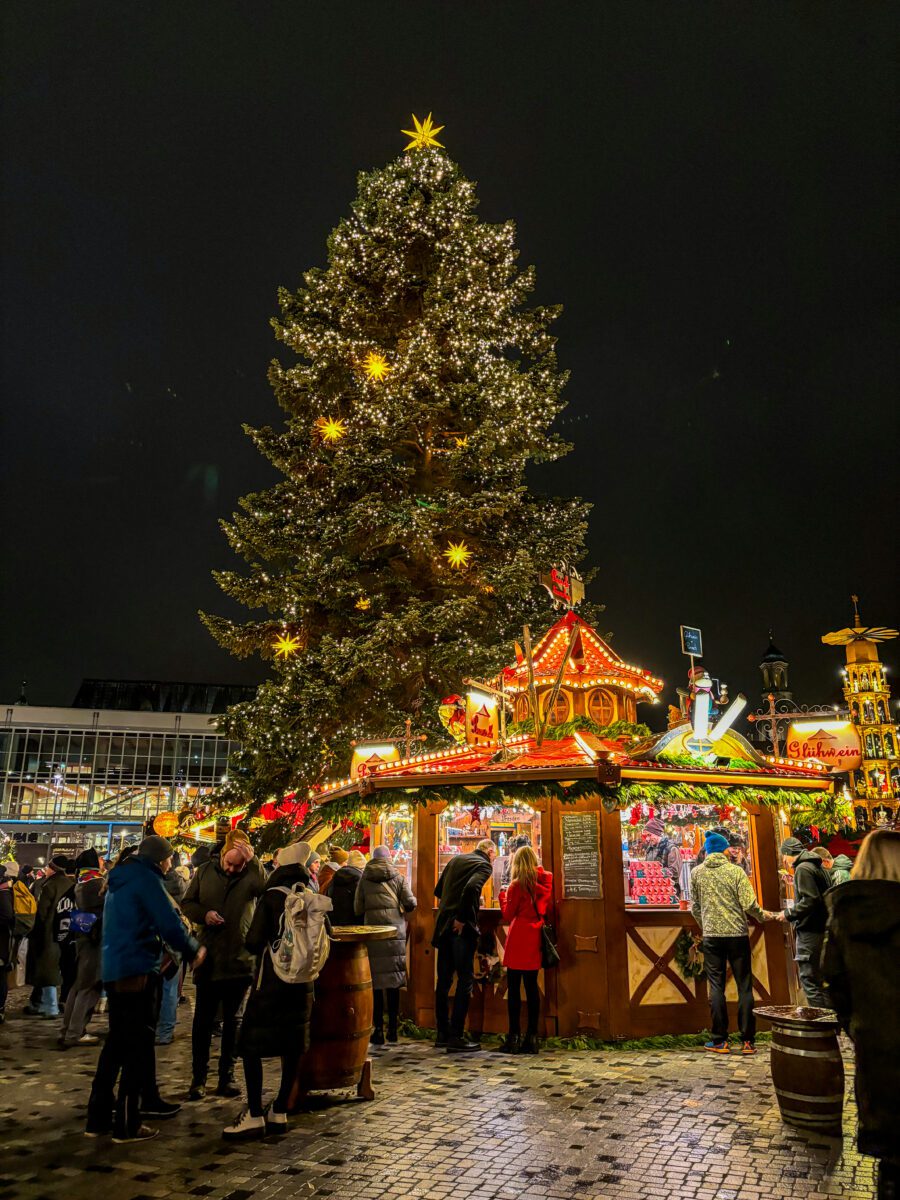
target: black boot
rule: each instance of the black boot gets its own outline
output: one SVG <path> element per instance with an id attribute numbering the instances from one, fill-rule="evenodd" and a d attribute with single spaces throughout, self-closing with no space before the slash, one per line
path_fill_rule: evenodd
<path id="1" fill-rule="evenodd" d="M 539 1052 L 539 1045 L 538 1040 L 535 1034 L 527 1032 L 519 1047 L 518 1053 L 534 1055 Z"/>
<path id="2" fill-rule="evenodd" d="M 387 1040 L 388 1043 L 396 1044 L 399 1040 L 398 1033 L 398 1022 L 396 1018 L 388 1021 Z"/>
<path id="3" fill-rule="evenodd" d="M 385 1041 L 383 1026 L 379 1025 L 374 1028 L 370 1038 L 370 1044 L 379 1046 L 384 1045 Z"/>
<path id="4" fill-rule="evenodd" d="M 520 1052 L 520 1035 L 516 1033 L 508 1033 L 501 1041 L 497 1048 L 498 1052 L 512 1054 L 516 1054 Z"/>

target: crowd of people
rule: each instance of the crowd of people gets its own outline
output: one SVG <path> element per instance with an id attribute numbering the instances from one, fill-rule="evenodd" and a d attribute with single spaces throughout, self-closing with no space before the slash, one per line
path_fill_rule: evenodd
<path id="1" fill-rule="evenodd" d="M 726 967 L 730 965 L 738 993 L 738 1022 L 742 1054 L 755 1054 L 755 1023 L 748 917 L 758 922 L 780 920 L 792 926 L 799 980 L 809 1006 L 834 1012 L 855 1047 L 859 1150 L 879 1159 L 879 1197 L 900 1197 L 900 1160 L 893 1140 L 896 1106 L 897 1064 L 900 1053 L 900 832 L 878 829 L 865 836 L 854 863 L 844 855 L 833 857 L 824 846 L 805 846 L 796 837 L 787 837 L 779 847 L 785 875 L 792 880 L 793 904 L 777 913 L 762 910 L 742 867 L 732 860 L 728 838 L 718 833 L 707 834 L 704 860 L 691 875 L 692 912 L 701 930 L 704 965 L 712 1017 L 712 1037 L 704 1049 L 714 1053 L 729 1053 L 729 1019 L 725 997 Z"/>
<path id="2" fill-rule="evenodd" d="M 110 1018 L 87 1105 L 87 1136 L 111 1134 L 116 1142 L 144 1141 L 158 1133 L 145 1120 L 173 1117 L 182 1105 L 161 1098 L 156 1079 L 155 1047 L 173 1040 L 186 971 L 192 971 L 195 996 L 191 1034 L 191 1103 L 206 1098 L 214 1037 L 220 1036 L 215 1095 L 237 1098 L 236 1063 L 241 1060 L 246 1107 L 222 1135 L 233 1140 L 284 1132 L 302 1058 L 309 1048 L 314 978 L 286 975 L 275 956 L 297 893 L 330 927 L 363 924 L 394 928 L 394 936 L 368 943 L 374 996 L 373 1045 L 398 1042 L 401 989 L 406 985 L 408 920 L 417 900 L 386 846 L 375 847 L 368 861 L 360 851 L 292 842 L 263 866 L 245 833 L 238 829 L 186 862 L 157 834 L 122 852 L 111 869 L 92 848 L 72 860 L 55 855 L 40 875 L 7 861 L 0 876 L 0 1021 L 6 1001 L 7 971 L 17 963 L 21 940 L 27 936 L 26 980 L 31 990 L 24 1013 L 40 1020 L 60 1017 L 59 1050 L 99 1043 L 89 1027 L 92 1015 L 104 1003 Z M 700 930 L 712 1020 L 708 1052 L 729 1053 L 729 1016 L 724 991 L 729 966 L 737 987 L 740 1052 L 756 1052 L 749 920 L 790 922 L 799 978 L 809 1006 L 834 1010 L 856 1048 L 860 1149 L 884 1160 L 881 1177 L 891 1180 L 893 1081 L 888 1068 L 900 1055 L 900 833 L 877 829 L 864 840 L 855 862 L 789 836 L 780 846 L 784 875 L 792 880 L 793 902 L 777 913 L 763 910 L 727 836 L 716 829 L 707 834 L 701 861 L 690 874 L 691 908 Z M 482 1043 L 466 1033 L 484 887 L 493 872 L 498 847 L 486 838 L 471 852 L 454 856 L 437 880 L 435 1045 L 452 1053 L 478 1050 Z M 541 1003 L 538 984 L 554 882 L 526 840 L 513 853 L 500 881 L 499 903 L 507 934 L 504 952 L 509 1028 L 498 1049 L 511 1054 L 537 1054 Z M 280 1059 L 278 1089 L 268 1108 L 263 1104 L 263 1061 Z M 522 990 L 528 1019 L 522 1034 Z"/>

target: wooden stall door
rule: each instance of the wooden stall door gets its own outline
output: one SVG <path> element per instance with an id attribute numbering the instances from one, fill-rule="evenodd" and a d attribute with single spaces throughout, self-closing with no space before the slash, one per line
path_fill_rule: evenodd
<path id="1" fill-rule="evenodd" d="M 605 903 L 607 884 L 605 876 L 605 842 L 602 824 L 602 815 L 597 797 L 589 797 L 573 803 L 562 804 L 554 799 L 551 806 L 555 912 L 560 964 L 551 974 L 555 975 L 557 1025 L 560 1036 L 569 1037 L 581 1032 L 589 1036 L 606 1039 L 610 1037 L 610 1026 L 607 982 L 608 966 Z M 602 895 L 594 897 L 567 897 L 563 862 L 564 852 L 562 833 L 564 816 L 584 813 L 598 821 L 598 839 L 600 862 L 599 889 Z"/>

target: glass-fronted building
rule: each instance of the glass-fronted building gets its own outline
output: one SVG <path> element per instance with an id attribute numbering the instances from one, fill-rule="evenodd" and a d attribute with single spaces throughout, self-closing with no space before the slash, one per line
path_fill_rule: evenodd
<path id="1" fill-rule="evenodd" d="M 146 821 L 159 813 L 196 805 L 226 775 L 228 758 L 235 746 L 215 732 L 214 717 L 205 713 L 42 707 L 15 704 L 0 711 L 0 828 L 13 835 L 22 847 L 21 861 L 32 861 L 52 850 L 93 846 L 112 850 L 138 834 Z"/>

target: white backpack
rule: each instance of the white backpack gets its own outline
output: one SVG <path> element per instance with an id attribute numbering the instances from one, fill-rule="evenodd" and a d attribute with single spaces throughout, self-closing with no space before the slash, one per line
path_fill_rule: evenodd
<path id="1" fill-rule="evenodd" d="M 274 971 L 281 980 L 287 983 L 311 982 L 317 979 L 330 953 L 330 941 L 324 917 L 333 908 L 331 899 L 307 889 L 301 884 L 295 884 L 292 888 L 280 887 L 273 889 L 285 893 L 284 910 L 278 935 L 270 945 L 269 950 Z"/>

